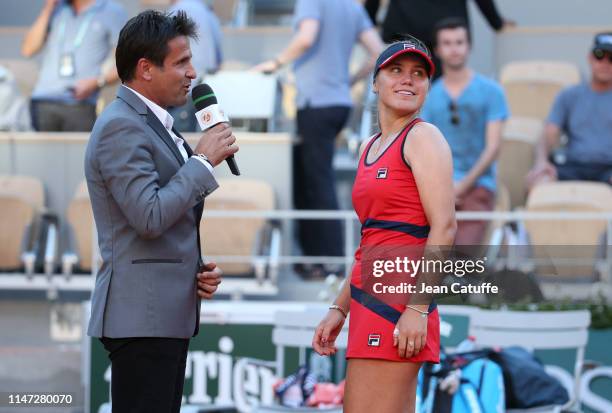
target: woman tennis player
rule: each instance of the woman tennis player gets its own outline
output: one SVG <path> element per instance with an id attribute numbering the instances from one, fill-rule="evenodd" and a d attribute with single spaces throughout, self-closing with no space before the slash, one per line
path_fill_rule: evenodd
<path id="1" fill-rule="evenodd" d="M 418 115 L 427 95 L 434 69 L 430 53 L 424 44 L 417 39 L 411 38 L 386 47 L 377 60 L 374 75 L 374 92 L 378 94 L 378 113 L 380 132 L 362 145 L 358 169 L 352 193 L 353 204 L 362 225 L 361 243 L 356 253 L 350 283 L 346 282 L 328 313 L 318 326 L 313 339 L 313 347 L 319 354 L 330 355 L 336 352 L 335 341 L 349 312 L 350 317 L 344 411 L 348 413 L 383 413 L 414 412 L 417 375 L 422 362 L 439 362 L 439 319 L 435 304 L 423 305 L 388 304 L 371 296 L 363 287 L 361 259 L 366 248 L 379 245 L 434 246 L 452 245 L 456 228 L 454 209 L 451 151 L 437 127 L 419 120 Z"/>

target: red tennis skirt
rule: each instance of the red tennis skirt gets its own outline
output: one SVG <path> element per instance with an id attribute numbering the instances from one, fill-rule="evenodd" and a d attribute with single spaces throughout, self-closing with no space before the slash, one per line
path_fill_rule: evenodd
<path id="1" fill-rule="evenodd" d="M 374 300 L 356 285 L 357 283 L 351 282 L 351 296 L 347 358 L 379 359 L 402 362 L 428 362 L 439 363 L 440 357 L 440 324 L 438 310 L 435 304 L 430 305 L 428 319 L 426 344 L 422 351 L 412 358 L 400 358 L 398 354 L 398 348 L 393 346 L 393 332 L 399 315 L 404 311 L 412 311 L 401 305 L 393 305 Z M 358 274 L 353 274 L 353 280 L 356 281 L 354 277 Z"/>

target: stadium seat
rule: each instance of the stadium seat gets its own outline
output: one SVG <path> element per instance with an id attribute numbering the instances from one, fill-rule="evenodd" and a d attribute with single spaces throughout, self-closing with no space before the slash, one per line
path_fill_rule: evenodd
<path id="1" fill-rule="evenodd" d="M 572 411 L 579 406 L 574 405 L 580 400 L 580 383 L 591 316 L 589 310 L 573 311 L 546 312 L 481 310 L 473 313 L 470 319 L 469 335 L 475 337 L 477 344 L 481 347 L 500 347 L 521 346 L 531 351 L 538 350 L 575 350 L 575 356 L 573 381 L 571 385 L 573 392 L 569 392 L 570 400 L 563 406 L 552 406 L 521 410 L 509 409 L 507 413 L 524 413 L 531 412 L 538 413 L 551 412 Z M 555 376 L 555 369 L 547 369 L 549 374 Z"/>
<path id="2" fill-rule="evenodd" d="M 238 120 L 248 121 L 263 120 L 267 121 L 267 132 L 273 131 L 281 106 L 278 98 L 280 94 L 277 76 L 245 71 L 223 71 L 206 77 L 206 81 L 214 91 L 219 102 L 226 115 L 234 122 Z"/>
<path id="3" fill-rule="evenodd" d="M 549 275 L 574 278 L 579 277 L 592 277 L 597 260 L 607 224 L 605 220 L 580 220 L 556 219 L 554 220 L 525 220 L 524 226 L 531 248 L 532 257 L 549 261 L 536 265 L 536 272 L 540 275 Z M 563 181 L 538 185 L 530 192 L 525 209 L 529 212 L 612 212 L 612 189 L 607 184 L 594 182 L 578 181 Z M 576 262 L 558 261 L 554 258 L 576 260 Z"/>
<path id="4" fill-rule="evenodd" d="M 580 82 L 580 76 L 578 68 L 573 63 L 553 61 L 537 61 L 521 61 L 509 63 L 502 68 L 500 78 L 501 83 L 505 90 L 512 115 L 534 117 L 542 120 L 547 117 L 553 102 L 559 91 L 568 86 Z"/>
<path id="5" fill-rule="evenodd" d="M 0 180 L 0 221 L 0 264 L 0 268 L 4 270 L 19 270 L 25 265 L 26 273 L 33 273 L 37 254 L 35 249 L 36 231 L 36 217 L 43 212 L 44 202 L 44 192 L 42 182 L 36 178 L 24 176 L 13 176 L 1 175 Z"/>
<path id="6" fill-rule="evenodd" d="M 63 274 L 72 274 L 75 264 L 80 271 L 91 272 L 92 268 L 93 227 L 93 213 L 87 188 L 86 181 L 82 181 L 77 188 L 67 210 L 66 217 L 73 234 L 74 248 L 75 253 L 68 252 L 64 253 L 62 258 Z"/>
<path id="7" fill-rule="evenodd" d="M 23 245 L 27 237 L 28 229 L 33 222 L 35 214 L 35 209 L 29 204 L 23 200 L 15 197 L 10 197 L 0 194 L 0 208 L 3 212 L 0 218 L 0 243 L 3 247 L 0 250 L 0 268 L 3 270 L 16 270 L 22 267 L 22 258 L 21 253 L 23 249 Z"/>
<path id="8" fill-rule="evenodd" d="M 15 175 L 0 175 L 0 194 L 3 196 L 9 196 L 21 199 L 33 207 L 38 212 L 43 210 L 45 203 L 45 197 L 43 185 L 41 181 L 35 177 Z"/>
<path id="9" fill-rule="evenodd" d="M 508 189 L 511 209 L 524 205 L 526 197 L 526 192 L 525 177 L 534 164 L 535 146 L 543 131 L 543 122 L 538 119 L 525 117 L 512 117 L 505 122 L 503 133 L 503 138 L 497 165 L 497 171 L 498 181 Z"/>
<path id="10" fill-rule="evenodd" d="M 274 274 L 278 271 L 277 266 L 274 262 L 274 257 L 280 255 L 280 231 L 267 218 L 255 217 L 206 217 L 206 211 L 230 211 L 235 210 L 264 211 L 276 209 L 275 196 L 272 187 L 264 181 L 245 179 L 230 178 L 228 179 L 219 179 L 219 188 L 206 198 L 204 217 L 200 223 L 200 232 L 202 236 L 202 249 L 205 256 L 208 260 L 215 261 L 215 256 L 237 256 L 236 260 L 241 262 L 225 262 L 217 261 L 226 275 L 249 275 L 255 272 L 256 277 L 260 279 L 265 276 L 266 266 Z M 269 256 L 263 263 L 254 257 Z M 245 257 L 253 257 L 250 262 L 245 262 Z"/>

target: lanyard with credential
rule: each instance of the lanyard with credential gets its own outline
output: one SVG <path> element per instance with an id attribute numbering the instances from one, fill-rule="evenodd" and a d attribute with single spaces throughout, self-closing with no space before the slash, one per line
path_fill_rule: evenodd
<path id="1" fill-rule="evenodd" d="M 73 52 L 79 48 L 82 43 L 87 32 L 89 26 L 96 12 L 97 7 L 89 11 L 80 25 L 73 43 L 73 49 L 70 51 Z M 67 11 L 63 14 L 58 31 L 59 31 L 58 37 L 60 46 L 61 48 L 65 49 L 64 44 L 66 27 L 67 13 L 71 12 L 67 9 L 64 10 Z"/>

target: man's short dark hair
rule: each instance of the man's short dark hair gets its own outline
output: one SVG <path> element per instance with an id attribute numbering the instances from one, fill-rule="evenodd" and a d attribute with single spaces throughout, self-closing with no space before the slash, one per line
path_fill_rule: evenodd
<path id="1" fill-rule="evenodd" d="M 472 42 L 469 27 L 466 20 L 460 17 L 450 17 L 441 20 L 434 25 L 433 34 L 433 40 L 434 46 L 437 46 L 438 36 L 439 32 L 443 30 L 451 29 L 464 28 L 467 34 L 467 38 L 469 45 Z"/>
<path id="2" fill-rule="evenodd" d="M 168 42 L 179 36 L 184 36 L 196 39 L 197 35 L 195 22 L 187 16 L 184 11 L 179 11 L 175 14 L 171 15 L 152 10 L 147 10 L 130 19 L 125 25 L 120 32 L 115 55 L 118 74 L 123 83 L 134 79 L 135 69 L 140 58 L 144 58 L 161 67 L 169 51 Z"/>

